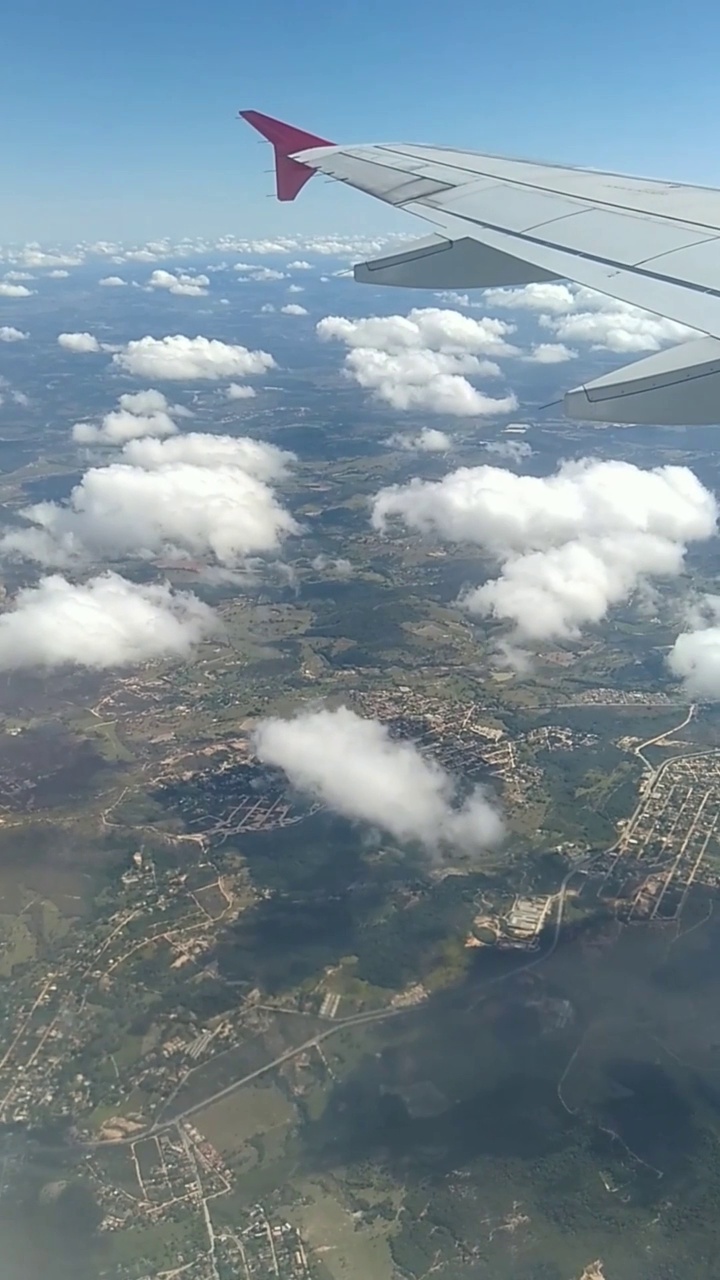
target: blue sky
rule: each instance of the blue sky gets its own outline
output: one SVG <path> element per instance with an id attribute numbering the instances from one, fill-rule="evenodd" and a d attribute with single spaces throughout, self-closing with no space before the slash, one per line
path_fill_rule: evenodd
<path id="1" fill-rule="evenodd" d="M 492 6 L 477 0 L 440 4 L 435 0 L 208 0 L 127 0 L 119 6 L 96 0 L 30 0 L 10 7 L 3 20 L 0 159 L 4 197 L 0 211 L 0 241 L 122 238 L 234 233 L 241 236 L 412 228 L 412 221 L 345 190 L 314 181 L 293 206 L 277 206 L 270 199 L 269 153 L 235 117 L 240 107 L 255 107 L 336 140 L 437 142 L 720 185 L 717 121 L 720 116 L 720 8 L 715 0 L 698 0 L 690 7 L 675 0 L 605 0 L 589 5 L 581 0 L 509 0 Z"/>

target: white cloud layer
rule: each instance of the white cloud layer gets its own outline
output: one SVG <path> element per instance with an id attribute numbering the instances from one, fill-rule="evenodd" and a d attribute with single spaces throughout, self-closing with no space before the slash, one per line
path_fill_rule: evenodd
<path id="1" fill-rule="evenodd" d="M 218 631 L 218 620 L 212 609 L 188 592 L 173 592 L 168 585 L 135 585 L 113 573 L 106 573 L 78 586 L 58 575 L 42 578 L 37 586 L 20 590 L 10 609 L 0 614 L 0 670 L 12 670 L 40 667 L 48 669 L 76 665 L 99 669 L 123 666 L 169 655 L 186 656 L 198 642 Z"/>
<path id="2" fill-rule="evenodd" d="M 241 345 L 231 344 L 201 336 L 191 338 L 184 335 L 173 335 L 159 339 L 149 336 L 129 342 L 125 348 L 113 356 L 113 362 L 124 371 L 136 376 L 152 379 L 186 381 L 217 380 L 258 375 L 276 367 L 273 356 L 261 350 L 253 351 Z"/>
<path id="3" fill-rule="evenodd" d="M 456 782 L 439 764 L 421 753 L 416 744 L 391 738 L 388 728 L 376 720 L 364 718 L 343 707 L 333 711 L 323 710 L 303 713 L 290 720 L 273 718 L 260 722 L 253 738 L 258 759 L 282 769 L 293 786 L 319 799 L 347 818 L 375 824 L 402 841 L 418 841 L 429 849 L 478 849 L 498 840 L 502 834 L 502 820 L 479 787 L 462 803 L 458 804 Z"/>
<path id="4" fill-rule="evenodd" d="M 554 475 L 543 477 L 524 476 L 491 466 L 458 469 L 437 482 L 415 481 L 383 489 L 376 497 L 372 519 L 376 528 L 385 529 L 389 521 L 399 518 L 407 527 L 453 541 L 477 544 L 502 567 L 498 577 L 467 593 L 462 602 L 470 612 L 497 617 L 514 624 L 518 638 L 539 641 L 577 636 L 582 625 L 598 623 L 612 606 L 628 598 L 651 578 L 675 576 L 681 572 L 687 543 L 710 538 L 715 532 L 718 510 L 715 498 L 687 467 L 668 466 L 645 470 L 626 462 L 586 459 L 562 464 Z"/>
<path id="5" fill-rule="evenodd" d="M 497 398 L 489 397 L 473 386 L 467 377 L 498 376 L 501 370 L 495 363 L 482 357 L 516 355 L 518 350 L 505 341 L 514 328 L 502 320 L 485 318 L 477 320 L 455 311 L 437 308 L 413 309 L 408 315 L 378 316 L 357 320 L 336 316 L 327 316 L 315 326 L 322 341 L 340 340 L 349 349 L 345 361 L 345 372 L 363 388 L 372 392 L 376 398 L 398 410 L 415 410 L 459 416 L 480 416 L 510 412 L 518 405 L 514 395 Z"/>

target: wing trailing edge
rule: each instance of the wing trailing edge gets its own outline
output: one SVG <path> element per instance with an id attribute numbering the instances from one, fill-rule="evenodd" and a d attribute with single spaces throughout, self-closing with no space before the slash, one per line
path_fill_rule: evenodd
<path id="1" fill-rule="evenodd" d="M 483 288 L 518 285 L 552 280 L 558 278 L 539 267 L 467 237 L 454 240 L 435 235 L 412 242 L 399 251 L 354 266 L 354 279 L 360 283 L 411 288 L 442 289 Z"/>
<path id="2" fill-rule="evenodd" d="M 662 351 L 565 393 L 563 410 L 569 418 L 582 421 L 636 425 L 714 425 L 720 423 L 720 339 L 709 337 L 690 341 L 674 348 Z"/>

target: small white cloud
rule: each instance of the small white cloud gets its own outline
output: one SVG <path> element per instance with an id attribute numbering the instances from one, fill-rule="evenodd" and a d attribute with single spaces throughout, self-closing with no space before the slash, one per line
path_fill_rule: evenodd
<path id="1" fill-rule="evenodd" d="M 286 477 L 292 464 L 297 461 L 295 455 L 265 441 L 256 441 L 251 438 L 190 432 L 169 439 L 137 438 L 128 443 L 123 450 L 123 458 L 134 465 L 154 470 L 170 464 L 188 463 L 198 467 L 217 468 L 226 466 L 235 467 L 262 481 L 276 481 Z"/>
<path id="2" fill-rule="evenodd" d="M 495 457 L 517 463 L 523 461 L 532 456 L 533 452 L 531 445 L 525 441 L 508 439 L 489 442 L 484 445 L 485 451 Z"/>
<path id="3" fill-rule="evenodd" d="M 192 275 L 184 273 L 174 274 L 165 270 L 156 269 L 149 279 L 147 287 L 151 290 L 166 290 L 174 295 L 193 297 L 205 297 L 208 293 L 209 279 L 207 275 Z"/>
<path id="4" fill-rule="evenodd" d="M 226 397 L 230 400 L 236 400 L 254 398 L 256 393 L 254 388 L 246 384 L 231 383 L 226 390 Z"/>
<path id="5" fill-rule="evenodd" d="M 44 577 L 37 586 L 21 590 L 8 610 L 0 614 L 0 670 L 81 666 L 98 669 L 119 667 L 168 656 L 186 656 L 197 643 L 219 631 L 218 618 L 210 608 L 189 592 L 173 592 L 168 585 L 136 585 L 113 573 L 106 573 L 78 586 L 59 575 Z"/>
<path id="6" fill-rule="evenodd" d="M 391 447 L 410 451 L 431 452 L 442 452 L 452 448 L 452 439 L 448 434 L 439 430 L 430 428 L 425 428 L 415 434 L 408 434 L 396 433 L 389 437 L 386 443 Z"/>
<path id="7" fill-rule="evenodd" d="M 60 333 L 57 340 L 59 345 L 64 349 L 74 353 L 95 353 L 101 351 L 102 347 L 97 338 L 93 335 L 87 332 L 70 332 L 66 333 Z"/>
<path id="8" fill-rule="evenodd" d="M 29 339 L 29 334 L 11 326 L 0 326 L 0 342 L 12 343 Z"/>
<path id="9" fill-rule="evenodd" d="M 305 260 L 292 260 L 288 265 L 288 270 L 312 270 L 312 264 Z"/>
<path id="10" fill-rule="evenodd" d="M 184 416 L 185 412 L 177 406 L 170 406 L 162 392 L 152 389 L 134 394 L 126 393 L 120 396 L 118 408 L 105 415 L 100 426 L 85 422 L 76 423 L 73 428 L 72 437 L 77 443 L 88 444 L 98 443 L 120 444 L 135 438 L 149 435 L 158 437 L 172 434 L 178 429 L 173 416 Z"/>
<path id="11" fill-rule="evenodd" d="M 237 263 L 233 269 L 237 272 L 242 273 L 239 283 L 250 281 L 268 283 L 278 281 L 286 278 L 286 273 L 275 269 L 264 267 L 258 267 L 242 263 Z"/>
<path id="12" fill-rule="evenodd" d="M 104 287 L 126 287 L 127 283 L 124 279 L 116 275 L 112 275 L 100 279 L 99 284 Z"/>
<path id="13" fill-rule="evenodd" d="M 48 272 L 46 278 L 51 279 L 63 279 L 68 278 L 70 273 L 66 270 L 62 269 L 55 269 Z"/>
<path id="14" fill-rule="evenodd" d="M 299 317 L 308 315 L 308 312 L 306 308 L 298 304 L 289 303 L 281 307 L 281 311 L 284 315 Z"/>
<path id="15" fill-rule="evenodd" d="M 353 573 L 353 567 L 351 561 L 345 558 L 332 558 L 320 552 L 311 562 L 311 567 L 318 572 L 328 573 L 335 577 L 345 579 L 351 577 Z"/>
<path id="16" fill-rule="evenodd" d="M 295 284 L 291 284 L 288 288 L 287 292 L 296 294 L 304 291 L 303 287 Z"/>
<path id="17" fill-rule="evenodd" d="M 13 298 L 23 298 L 31 296 L 33 291 L 29 290 L 25 285 L 12 283 L 5 280 L 0 282 L 0 297 Z"/>
<path id="18" fill-rule="evenodd" d="M 672 673 L 682 680 L 689 696 L 703 698 L 716 699 L 720 694 L 720 596 L 708 593 L 688 611 L 687 621 L 689 629 L 678 636 L 668 656 L 668 665 Z"/>
<path id="19" fill-rule="evenodd" d="M 212 380 L 258 375 L 276 367 L 273 356 L 261 350 L 251 351 L 246 347 L 200 336 L 190 338 L 184 335 L 173 335 L 159 339 L 149 336 L 129 342 L 123 350 L 113 356 L 113 362 L 123 370 L 136 376 L 153 379 L 187 381 Z"/>
<path id="20" fill-rule="evenodd" d="M 577 357 L 577 352 L 568 347 L 562 343 L 541 343 L 535 345 L 525 358 L 526 362 L 546 365 L 564 363 Z"/>
<path id="21" fill-rule="evenodd" d="M 318 799 L 347 818 L 377 825 L 402 841 L 418 841 L 431 851 L 446 849 L 477 850 L 499 840 L 503 832 L 500 816 L 479 787 L 462 803 L 458 798 L 456 781 L 438 763 L 422 753 L 414 743 L 392 738 L 386 726 L 376 720 L 363 718 L 344 707 L 335 710 L 307 711 L 290 720 L 273 718 L 262 721 L 254 732 L 254 748 L 259 759 L 282 770 L 292 785 Z"/>

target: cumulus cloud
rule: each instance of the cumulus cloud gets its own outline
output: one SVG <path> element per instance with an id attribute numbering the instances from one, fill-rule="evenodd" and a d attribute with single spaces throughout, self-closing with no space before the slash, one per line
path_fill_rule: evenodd
<path id="1" fill-rule="evenodd" d="M 355 320 L 334 316 L 327 316 L 315 326 L 322 341 L 338 340 L 346 345 L 345 371 L 354 381 L 397 410 L 421 410 L 460 416 L 478 416 L 510 412 L 518 404 L 513 394 L 498 399 L 487 396 L 472 385 L 467 376 L 499 376 L 500 370 L 496 364 L 479 356 L 517 354 L 517 350 L 505 341 L 513 327 L 503 321 L 487 318 L 476 320 L 454 311 L 437 308 L 411 310 L 408 316 L 371 317 Z"/>
<path id="2" fill-rule="evenodd" d="M 292 284 L 288 286 L 288 293 L 294 293 L 296 294 L 304 291 L 303 287 L 296 284 Z"/>
<path id="3" fill-rule="evenodd" d="M 526 362 L 546 365 L 564 363 L 577 357 L 577 352 L 562 343 L 540 343 L 534 345 L 530 353 L 524 357 Z"/>
<path id="4" fill-rule="evenodd" d="M 430 428 L 425 428 L 415 434 L 408 434 L 396 433 L 389 437 L 386 443 L 391 447 L 410 451 L 431 452 L 444 452 L 452 446 L 451 437 L 442 431 Z"/>
<path id="5" fill-rule="evenodd" d="M 513 439 L 506 439 L 488 442 L 484 445 L 485 451 L 495 457 L 507 460 L 518 464 L 533 455 L 532 446 L 527 442 Z"/>
<path id="6" fill-rule="evenodd" d="M 236 400 L 254 398 L 256 395 L 255 389 L 251 386 L 246 384 L 231 383 L 226 390 L 226 397 L 230 400 Z"/>
<path id="7" fill-rule="evenodd" d="M 394 739 L 386 726 L 342 707 L 333 711 L 325 710 L 305 712 L 288 721 L 276 717 L 262 721 L 254 733 L 254 748 L 259 759 L 282 770 L 292 785 L 316 798 L 347 818 L 377 825 L 401 841 L 417 841 L 433 852 L 443 848 L 476 850 L 498 840 L 502 834 L 502 821 L 482 790 L 477 788 L 460 804 L 455 780 L 439 764 L 422 753 L 414 743 Z"/>
<path id="8" fill-rule="evenodd" d="M 282 314 L 290 316 L 306 316 L 309 314 L 306 308 L 298 304 L 289 303 L 280 308 Z"/>
<path id="9" fill-rule="evenodd" d="M 51 279 L 63 279 L 68 278 L 70 273 L 64 269 L 55 269 L 48 272 L 46 278 Z"/>
<path id="10" fill-rule="evenodd" d="M 57 340 L 59 345 L 64 349 L 76 353 L 94 353 L 102 350 L 101 344 L 95 336 L 87 332 L 69 332 L 67 333 L 60 333 Z"/>
<path id="11" fill-rule="evenodd" d="M 550 283 L 534 283 L 518 289 L 492 289 L 485 292 L 485 303 L 492 308 L 540 312 L 540 324 L 554 333 L 563 347 L 566 342 L 588 342 L 593 348 L 622 353 L 657 351 L 665 344 L 686 341 L 697 336 L 696 331 L 674 321 L 660 317 L 582 286 Z M 547 356 L 539 358 L 541 363 L 559 362 L 567 356 Z M 535 352 L 555 347 L 559 344 L 540 344 Z"/>
<path id="12" fill-rule="evenodd" d="M 218 631 L 218 620 L 212 609 L 188 592 L 173 592 L 169 585 L 136 585 L 113 573 L 105 573 L 79 586 L 58 575 L 43 577 L 37 586 L 20 590 L 10 609 L 0 614 L 0 670 L 12 670 L 40 667 L 47 669 L 75 665 L 99 669 L 118 667 L 170 655 L 185 656 L 200 641 Z"/>
<path id="13" fill-rule="evenodd" d="M 353 575 L 353 567 L 351 561 L 345 558 L 336 558 L 330 557 L 323 553 L 319 553 L 311 562 L 311 566 L 315 571 L 327 573 L 340 578 L 347 578 Z"/>
<path id="14" fill-rule="evenodd" d="M 249 556 L 276 553 L 285 537 L 298 532 L 298 526 L 262 476 L 281 476 L 290 457 L 272 446 L 229 438 L 194 434 L 162 440 L 151 438 L 127 442 L 121 461 L 88 470 L 65 503 L 43 502 L 24 508 L 20 513 L 31 527 L 7 531 L 0 545 L 5 552 L 60 568 L 81 560 L 110 560 L 133 556 L 148 558 L 169 552 L 197 557 L 211 554 L 221 565 L 235 566 Z"/>
<path id="15" fill-rule="evenodd" d="M 104 287 L 126 287 L 127 283 L 124 279 L 116 275 L 112 275 L 100 279 L 99 284 Z"/>
<path id="16" fill-rule="evenodd" d="M 15 298 L 23 298 L 31 296 L 33 291 L 29 290 L 25 285 L 12 283 L 6 280 L 0 282 L 0 297 Z"/>
<path id="17" fill-rule="evenodd" d="M 312 270 L 312 264 L 305 260 L 292 260 L 288 265 L 288 270 Z"/>
<path id="18" fill-rule="evenodd" d="M 113 362 L 124 371 L 139 377 L 184 381 L 213 380 L 258 375 L 276 367 L 274 359 L 270 354 L 260 350 L 253 351 L 243 346 L 201 336 L 191 338 L 184 335 L 175 335 L 157 339 L 149 335 L 129 342 L 124 349 L 113 356 Z"/>
<path id="19" fill-rule="evenodd" d="M 152 273 L 147 286 L 150 290 L 166 290 L 174 295 L 193 297 L 205 297 L 208 293 L 209 279 L 207 275 L 193 275 L 180 272 L 175 274 L 161 269 L 156 269 Z"/>
<path id="20" fill-rule="evenodd" d="M 234 267 L 235 272 L 242 273 L 240 283 L 245 282 L 250 280 L 264 283 L 277 281 L 286 278 L 286 273 L 278 270 L 262 266 L 260 267 L 244 263 L 237 263 Z"/>
<path id="21" fill-rule="evenodd" d="M 178 429 L 174 417 L 187 415 L 187 411 L 180 406 L 170 406 L 162 392 L 151 389 L 137 393 L 125 393 L 119 397 L 119 408 L 105 415 L 100 426 L 85 422 L 76 423 L 73 428 L 73 439 L 78 443 L 88 444 L 97 443 L 118 444 L 142 436 L 163 436 L 172 434 Z"/>
<path id="22" fill-rule="evenodd" d="M 30 334 L 11 326 L 0 326 L 0 341 L 7 343 L 12 343 L 28 339 Z"/>
<path id="23" fill-rule="evenodd" d="M 720 596 L 708 593 L 688 611 L 687 621 L 689 629 L 678 636 L 668 656 L 668 665 L 672 673 L 682 680 L 689 695 L 704 698 L 717 698 L 720 694 Z"/>
<path id="24" fill-rule="evenodd" d="M 407 527 L 455 541 L 475 543 L 500 564 L 500 575 L 467 593 L 462 601 L 468 611 L 512 622 L 519 637 L 538 641 L 577 636 L 582 625 L 600 622 L 612 605 L 628 598 L 651 578 L 675 576 L 681 572 L 687 543 L 713 536 L 718 512 L 716 500 L 687 467 L 668 466 L 645 470 L 626 462 L 586 459 L 562 464 L 554 475 L 540 477 L 523 476 L 491 466 L 458 469 L 437 482 L 415 481 L 383 489 L 376 497 L 372 518 L 376 528 L 385 529 L 389 521 L 399 518 Z"/>
<path id="25" fill-rule="evenodd" d="M 192 432 L 162 440 L 150 437 L 130 441 L 123 450 L 123 458 L 134 465 L 153 470 L 163 467 L 170 463 L 189 463 L 193 466 L 215 468 L 226 466 L 240 468 L 249 475 L 264 481 L 279 480 L 286 476 L 292 463 L 296 461 L 295 455 L 267 442 L 240 437 Z"/>

